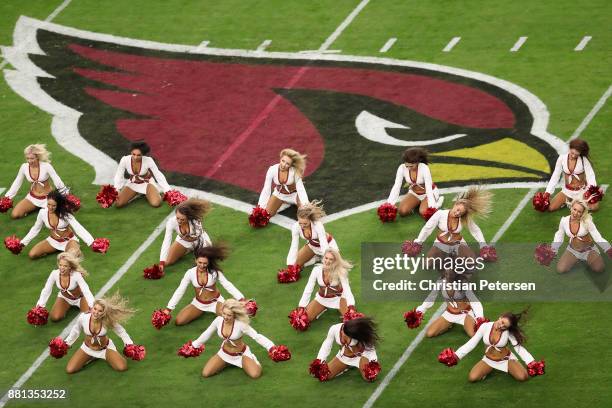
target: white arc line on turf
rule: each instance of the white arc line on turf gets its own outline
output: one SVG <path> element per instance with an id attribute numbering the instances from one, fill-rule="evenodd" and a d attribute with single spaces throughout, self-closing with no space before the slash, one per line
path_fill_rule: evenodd
<path id="1" fill-rule="evenodd" d="M 586 46 L 592 38 L 592 36 L 584 36 L 580 42 L 575 48 L 574 51 L 583 51 Z"/>
<path id="2" fill-rule="evenodd" d="M 385 53 L 389 51 L 389 50 L 394 44 L 397 40 L 397 38 L 390 38 L 383 46 L 380 50 L 379 52 L 381 53 Z"/>
<path id="3" fill-rule="evenodd" d="M 269 47 L 272 42 L 272 40 L 265 40 L 257 47 L 256 51 L 260 52 L 264 51 Z"/>
<path id="4" fill-rule="evenodd" d="M 454 47 L 461 39 L 461 37 L 453 37 L 445 47 L 443 50 L 443 52 L 450 52 Z"/>
<path id="5" fill-rule="evenodd" d="M 592 120 L 594 117 L 604 105 L 612 93 L 612 85 L 610 85 L 596 104 L 569 139 L 571 141 L 579 137 L 580 135 Z"/>
<path id="6" fill-rule="evenodd" d="M 521 36 L 516 42 L 510 50 L 510 52 L 516 52 L 521 48 L 528 38 L 527 36 Z"/>
<path id="7" fill-rule="evenodd" d="M 129 269 L 157 238 L 164 230 L 167 220 L 175 213 L 172 210 L 171 213 L 160 223 L 140 246 L 114 274 L 95 295 L 95 298 L 100 298 L 110 290 L 118 280 L 122 278 Z M 13 385 L 10 389 L 20 389 L 25 383 L 35 372 L 49 355 L 48 349 L 46 348 L 28 369 Z M 62 338 L 66 337 L 78 319 L 78 315 L 70 323 L 60 334 Z M 0 401 L 0 408 L 2 408 L 9 400 L 7 391 Z"/>

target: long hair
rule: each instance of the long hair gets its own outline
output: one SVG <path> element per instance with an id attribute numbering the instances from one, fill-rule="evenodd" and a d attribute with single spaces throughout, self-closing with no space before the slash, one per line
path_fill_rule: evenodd
<path id="1" fill-rule="evenodd" d="M 51 154 L 46 148 L 46 144 L 32 144 L 27 146 L 24 150 L 24 155 L 30 154 L 34 154 L 40 162 L 46 162 L 50 163 L 51 162 L 50 158 Z"/>
<path id="2" fill-rule="evenodd" d="M 104 298 L 94 300 L 94 305 L 101 305 L 103 308 L 103 312 L 101 320 L 104 327 L 108 328 L 112 328 L 117 324 L 121 324 L 126 321 L 135 314 L 136 310 L 128 307 L 128 300 L 120 296 L 121 295 L 117 292 L 110 297 L 102 297 Z"/>
<path id="3" fill-rule="evenodd" d="M 402 156 L 403 163 L 420 163 L 429 164 L 428 150 L 423 148 L 417 147 L 412 147 L 414 148 L 409 148 L 405 150 Z"/>
<path id="4" fill-rule="evenodd" d="M 130 143 L 130 147 L 129 152 L 131 153 L 132 151 L 137 149 L 141 151 L 142 156 L 147 156 L 150 152 L 150 147 L 144 140 L 141 140 Z"/>
<path id="5" fill-rule="evenodd" d="M 212 208 L 212 206 L 210 202 L 206 200 L 194 198 L 191 198 L 177 205 L 176 211 L 186 216 L 189 221 L 201 221 L 205 215 L 209 213 Z"/>
<path id="6" fill-rule="evenodd" d="M 569 144 L 569 148 L 577 150 L 582 157 L 589 158 L 589 154 L 590 148 L 588 144 L 585 140 L 579 138 L 572 140 Z"/>
<path id="7" fill-rule="evenodd" d="M 284 148 L 280 153 L 279 157 L 281 158 L 285 156 L 289 157 L 292 161 L 292 167 L 294 167 L 297 176 L 303 177 L 305 171 L 306 163 L 306 155 L 303 155 L 296 151 L 290 148 Z"/>
<path id="8" fill-rule="evenodd" d="M 340 279 L 341 278 L 345 278 L 348 274 L 349 270 L 354 266 L 350 262 L 342 258 L 341 254 L 336 250 L 332 248 L 328 248 L 325 252 L 324 257 L 328 252 L 334 256 L 334 260 L 329 269 L 329 273 L 330 281 L 332 285 L 337 285 Z"/>
<path id="9" fill-rule="evenodd" d="M 506 312 L 501 315 L 502 318 L 506 318 L 510 321 L 510 325 L 507 329 L 516 339 L 518 344 L 522 345 L 527 339 L 522 329 L 519 325 L 520 321 L 526 316 L 528 312 L 528 308 L 517 314 L 510 312 Z"/>
<path id="10" fill-rule="evenodd" d="M 374 348 L 379 341 L 379 337 L 377 333 L 376 325 L 372 319 L 368 317 L 363 317 L 350 320 L 344 323 L 343 328 L 344 333 L 351 338 L 357 340 L 368 348 Z"/>
<path id="11" fill-rule="evenodd" d="M 469 221 L 476 217 L 486 218 L 491 212 L 493 193 L 490 192 L 479 187 L 470 187 L 468 190 L 456 196 L 454 204 L 460 204 L 464 205 L 466 212 L 462 219 L 462 220 Z"/>
<path id="12" fill-rule="evenodd" d="M 314 222 L 319 220 L 326 215 L 323 209 L 322 201 L 318 200 L 314 200 L 310 202 L 303 204 L 297 211 L 297 218 L 306 218 Z M 321 239 L 325 239 L 322 236 Z"/>
<path id="13" fill-rule="evenodd" d="M 574 204 L 578 204 L 582 206 L 583 210 L 582 217 L 581 215 L 580 221 L 581 223 L 590 221 L 592 218 L 590 212 L 589 214 L 589 209 L 588 205 L 584 200 L 580 199 L 575 199 L 571 201 L 570 208 L 570 212 Z"/>
<path id="14" fill-rule="evenodd" d="M 82 276 L 86 277 L 90 274 L 82 267 L 81 263 L 83 260 L 82 256 L 75 251 L 69 251 L 58 254 L 57 259 L 58 267 L 61 260 L 66 261 L 69 265 L 71 272 L 79 272 Z"/>
<path id="15" fill-rule="evenodd" d="M 56 201 L 56 208 L 54 213 L 60 218 L 65 219 L 68 215 L 73 213 L 72 207 L 68 205 L 66 198 L 58 189 L 54 189 L 54 190 L 48 193 L 47 198 Z"/>
<path id="16" fill-rule="evenodd" d="M 222 242 L 218 242 L 211 246 L 203 246 L 199 247 L 194 250 L 194 256 L 196 260 L 199 258 L 204 257 L 208 259 L 208 266 L 209 270 L 214 270 L 221 271 L 219 264 L 219 262 L 225 260 L 229 254 L 229 248 L 226 243 Z"/>
<path id="17" fill-rule="evenodd" d="M 223 304 L 222 309 L 228 309 L 233 315 L 235 319 L 243 323 L 248 325 L 250 323 L 250 319 L 248 315 L 244 305 L 239 301 L 235 299 L 227 299 Z"/>

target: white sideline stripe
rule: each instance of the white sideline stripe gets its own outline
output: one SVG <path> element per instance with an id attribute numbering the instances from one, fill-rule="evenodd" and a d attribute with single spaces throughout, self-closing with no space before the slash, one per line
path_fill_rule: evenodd
<path id="1" fill-rule="evenodd" d="M 148 237 L 140 246 L 114 274 L 95 295 L 95 299 L 103 296 L 113 287 L 115 283 L 121 279 L 129 269 L 157 238 L 164 230 L 167 220 L 174 214 L 174 209 L 153 231 Z M 10 389 L 20 389 L 25 383 L 35 372 L 49 355 L 48 348 L 45 348 L 35 361 L 17 381 L 13 385 Z M 77 315 L 60 334 L 62 338 L 66 337 L 78 319 Z M 0 408 L 4 406 L 9 400 L 7 391 L 0 401 Z"/>
<path id="2" fill-rule="evenodd" d="M 397 40 L 397 38 L 390 38 L 383 46 L 380 50 L 381 53 L 386 53 L 394 44 Z"/>
<path id="3" fill-rule="evenodd" d="M 575 48 L 574 51 L 583 51 L 586 46 L 592 38 L 592 36 L 584 36 L 580 42 Z"/>
<path id="4" fill-rule="evenodd" d="M 443 50 L 443 52 L 450 52 L 453 48 L 461 39 L 461 37 L 453 37 L 445 47 Z"/>
<path id="5" fill-rule="evenodd" d="M 272 42 L 272 40 L 267 40 L 269 39 L 265 40 L 257 47 L 256 51 L 257 51 L 261 52 L 266 50 L 270 45 Z"/>
<path id="6" fill-rule="evenodd" d="M 529 38 L 526 36 L 521 36 L 516 42 L 510 50 L 510 52 L 517 52 L 522 46 L 526 41 Z"/>
<path id="7" fill-rule="evenodd" d="M 362 0 L 359 4 L 345 19 L 336 29 L 326 40 L 319 48 L 319 51 L 323 51 L 328 49 L 336 40 L 361 11 L 369 2 L 369 0 Z"/>
<path id="8" fill-rule="evenodd" d="M 210 44 L 210 41 L 206 40 L 204 41 L 202 41 L 197 47 L 193 48 L 194 49 L 190 51 L 191 53 L 196 52 L 196 53 L 204 51 L 206 47 Z"/>
<path id="9" fill-rule="evenodd" d="M 604 105 L 612 93 L 612 85 L 610 85 L 596 104 L 569 139 L 571 141 L 579 137 L 580 135 L 589 124 L 595 116 Z"/>
<path id="10" fill-rule="evenodd" d="M 70 4 L 72 0 L 65 0 L 43 21 L 48 22 L 50 22 Z M 0 63 L 0 70 L 1 70 L 8 64 L 8 60 L 5 60 Z"/>
<path id="11" fill-rule="evenodd" d="M 303 50 L 298 52 L 299 54 L 314 55 L 333 54 L 341 53 L 343 51 L 341 50 L 336 49 L 334 50 Z"/>

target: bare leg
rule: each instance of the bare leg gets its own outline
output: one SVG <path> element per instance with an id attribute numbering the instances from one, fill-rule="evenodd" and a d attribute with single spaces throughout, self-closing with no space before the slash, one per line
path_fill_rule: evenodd
<path id="1" fill-rule="evenodd" d="M 262 373 L 262 369 L 260 365 L 258 364 L 252 359 L 243 355 L 242 358 L 242 367 L 246 374 L 251 378 L 256 379 L 260 377 Z"/>
<path id="2" fill-rule="evenodd" d="M 165 261 L 165 266 L 171 265 L 177 262 L 183 256 L 188 253 L 188 250 L 176 241 L 172 243 L 168 252 L 167 258 Z"/>
<path id="3" fill-rule="evenodd" d="M 276 215 L 277 212 L 284 202 L 277 197 L 273 195 L 271 195 L 267 203 L 266 207 L 266 211 L 272 216 Z"/>
<path id="4" fill-rule="evenodd" d="M 318 318 L 320 314 L 324 312 L 326 308 L 315 300 L 314 299 L 307 305 L 306 310 L 306 312 L 310 321 L 312 321 Z"/>
<path id="5" fill-rule="evenodd" d="M 80 311 L 84 313 L 88 312 L 90 309 L 89 305 L 88 305 L 87 301 L 84 296 L 82 296 L 80 302 Z"/>
<path id="6" fill-rule="evenodd" d="M 198 309 L 193 305 L 189 304 L 182 309 L 177 316 L 174 323 L 178 326 L 186 325 L 200 316 L 205 312 Z"/>
<path id="7" fill-rule="evenodd" d="M 599 208 L 599 202 L 597 202 L 593 204 L 588 204 L 588 207 L 590 212 L 594 212 L 598 210 Z"/>
<path id="8" fill-rule="evenodd" d="M 328 365 L 330 372 L 329 377 L 330 381 L 332 379 L 343 372 L 347 369 L 348 369 L 348 365 L 347 365 L 343 363 L 336 357 L 334 357 L 330 363 Z"/>
<path id="9" fill-rule="evenodd" d="M 605 268 L 605 264 L 603 260 L 602 256 L 595 251 L 591 251 L 587 257 L 587 264 L 592 271 L 598 273 L 604 272 Z"/>
<path id="10" fill-rule="evenodd" d="M 465 318 L 463 328 L 464 326 L 464 330 L 469 337 L 473 337 L 475 333 L 475 325 L 476 323 L 472 316 L 468 315 Z"/>
<path id="11" fill-rule="evenodd" d="M 223 303 L 219 302 L 217 302 L 215 310 L 215 313 L 219 316 L 221 316 L 223 307 Z"/>
<path id="12" fill-rule="evenodd" d="M 398 212 L 401 217 L 409 216 L 413 211 L 420 203 L 419 199 L 411 194 L 407 193 L 401 201 L 399 205 Z"/>
<path id="13" fill-rule="evenodd" d="M 572 267 L 578 262 L 578 260 L 573 254 L 566 250 L 560 258 L 557 264 L 557 272 L 561 274 L 569 272 Z"/>
<path id="14" fill-rule="evenodd" d="M 80 254 L 81 256 L 80 246 L 78 242 L 74 240 L 71 240 L 67 243 L 65 251 L 68 252 L 70 252 L 76 255 Z"/>
<path id="15" fill-rule="evenodd" d="M 11 212 L 11 218 L 16 219 L 22 218 L 39 208 L 33 204 L 33 203 L 26 199 L 22 199 L 20 202 L 15 205 Z"/>
<path id="16" fill-rule="evenodd" d="M 509 362 L 508 360 L 508 373 L 515 379 L 522 382 L 528 380 L 529 376 L 527 371 L 518 361 L 514 360 L 510 360 Z"/>
<path id="17" fill-rule="evenodd" d="M 449 256 L 449 255 L 444 252 L 437 247 L 436 246 L 432 246 L 427 253 L 426 256 L 427 269 L 430 269 L 434 267 L 438 268 L 438 267 L 442 268 L 443 264 L 443 260 Z"/>
<path id="18" fill-rule="evenodd" d="M 493 371 L 493 368 L 492 368 L 482 360 L 475 364 L 469 373 L 468 378 L 469 382 L 477 382 L 483 380 L 487 375 Z"/>
<path id="19" fill-rule="evenodd" d="M 51 321 L 56 322 L 60 321 L 65 318 L 66 313 L 70 309 L 70 305 L 63 299 L 58 296 L 52 308 L 49 316 Z"/>
<path id="20" fill-rule="evenodd" d="M 556 211 L 565 205 L 567 198 L 562 192 L 558 192 L 550 202 L 550 204 L 548 210 L 550 212 Z"/>
<path id="21" fill-rule="evenodd" d="M 340 300 L 339 311 L 341 315 L 343 315 L 347 312 L 348 308 L 346 299 L 345 298 L 341 298 Z"/>
<path id="22" fill-rule="evenodd" d="M 423 216 L 427 210 L 429 206 L 428 199 L 426 198 L 421 201 L 420 200 L 419 211 L 420 215 Z"/>
<path id="23" fill-rule="evenodd" d="M 302 266 L 316 255 L 308 245 L 304 245 L 298 252 L 297 259 L 296 263 L 301 266 Z"/>
<path id="24" fill-rule="evenodd" d="M 128 187 L 124 187 L 119 193 L 116 201 L 115 202 L 115 207 L 118 208 L 125 207 L 132 199 L 138 195 L 139 194 L 132 190 Z"/>
<path id="25" fill-rule="evenodd" d="M 109 365 L 116 371 L 122 372 L 127 370 L 128 368 L 126 359 L 115 350 L 107 349 L 106 352 L 106 360 Z"/>
<path id="26" fill-rule="evenodd" d="M 447 331 L 452 327 L 452 323 L 449 322 L 441 316 L 440 316 L 427 328 L 426 335 L 429 338 L 436 337 L 442 334 Z"/>
<path id="27" fill-rule="evenodd" d="M 214 375 L 221 371 L 226 366 L 226 362 L 221 359 L 216 353 L 208 360 L 204 367 L 202 371 L 202 376 L 206 378 Z"/>
<path id="28" fill-rule="evenodd" d="M 463 267 L 465 268 L 465 272 L 470 273 L 474 271 L 475 267 L 475 261 L 476 255 L 474 252 L 468 245 L 464 244 L 460 244 L 457 253 L 458 251 L 458 257 L 467 259 L 471 257 L 472 261 L 470 261 L 470 267 Z M 463 265 L 468 265 L 467 263 Z"/>
<path id="29" fill-rule="evenodd" d="M 156 208 L 161 206 L 162 202 L 162 197 L 161 199 L 160 193 L 155 187 L 155 186 L 149 183 L 147 186 L 146 192 L 146 196 L 147 200 L 151 206 Z"/>
<path id="30" fill-rule="evenodd" d="M 89 361 L 95 359 L 88 355 L 82 350 L 79 348 L 73 355 L 70 359 L 66 367 L 66 371 L 69 375 L 77 372 L 81 370 Z"/>
<path id="31" fill-rule="evenodd" d="M 58 251 L 53 247 L 45 240 L 38 242 L 29 252 L 28 255 L 31 259 L 36 259 L 47 255 Z"/>

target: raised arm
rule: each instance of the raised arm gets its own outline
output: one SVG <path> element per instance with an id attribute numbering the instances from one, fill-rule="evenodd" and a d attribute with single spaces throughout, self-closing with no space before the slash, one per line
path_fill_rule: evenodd
<path id="1" fill-rule="evenodd" d="M 236 288 L 234 284 L 227 279 L 222 271 L 217 271 L 218 273 L 218 281 L 225 290 L 235 299 L 242 299 L 245 297 L 244 296 L 241 291 Z"/>
<path id="2" fill-rule="evenodd" d="M 564 223 L 567 218 L 568 217 L 564 217 L 560 220 L 558 229 L 554 236 L 551 246 L 554 252 L 557 253 L 559 250 L 564 241 L 565 235 L 564 227 Z"/>
<path id="3" fill-rule="evenodd" d="M 152 157 L 148 157 L 148 165 L 155 179 L 161 188 L 163 193 L 168 192 L 171 188 L 166 179 L 163 173 L 160 171 Z"/>
<path id="4" fill-rule="evenodd" d="M 272 187 L 274 171 L 274 166 L 271 166 L 266 173 L 264 184 L 258 200 L 258 206 L 265 208 L 269 199 L 271 195 L 271 191 Z"/>
<path id="5" fill-rule="evenodd" d="M 335 339 L 335 335 L 339 332 L 341 324 L 338 324 L 331 326 L 329 330 L 326 338 L 322 344 L 317 356 L 317 359 L 324 361 L 326 360 L 330 353 Z"/>
<path id="6" fill-rule="evenodd" d="M 219 325 L 223 323 L 223 319 L 221 316 L 217 316 L 209 326 L 197 339 L 192 342 L 193 347 L 198 348 L 205 344 L 209 340 L 213 333 L 217 330 Z"/>
<path id="7" fill-rule="evenodd" d="M 93 236 L 80 224 L 72 214 L 69 214 L 67 217 L 68 222 L 78 237 L 82 239 L 88 245 L 86 246 L 91 246 L 94 240 Z"/>
<path id="8" fill-rule="evenodd" d="M 116 323 L 114 327 L 113 326 L 113 331 L 119 336 L 124 344 L 124 345 L 133 344 L 133 342 L 127 332 L 121 324 Z"/>
<path id="9" fill-rule="evenodd" d="M 46 210 L 42 209 L 39 211 L 35 222 L 28 233 L 21 241 L 24 246 L 28 245 L 34 237 L 36 237 L 41 230 L 44 224 L 44 216 L 46 216 Z"/>
<path id="10" fill-rule="evenodd" d="M 322 252 L 325 253 L 329 247 L 329 244 L 327 240 L 327 236 L 323 223 L 320 221 L 314 221 L 313 226 L 316 231 L 319 238 L 320 246 Z"/>
<path id="11" fill-rule="evenodd" d="M 88 284 L 84 278 L 81 273 L 74 273 L 74 276 L 81 291 L 86 300 L 89 307 L 92 308 L 95 299 L 88 285 Z"/>
<path id="12" fill-rule="evenodd" d="M 554 171 L 548 183 L 547 187 L 545 191 L 551 195 L 554 191 L 558 183 L 561 176 L 562 171 L 562 160 L 563 162 L 562 156 L 559 156 L 556 163 Z"/>
<path id="13" fill-rule="evenodd" d="M 584 157 L 583 158 L 583 165 L 586 178 L 586 181 L 588 185 L 597 186 L 595 174 L 591 163 L 590 162 L 588 158 Z"/>
<path id="14" fill-rule="evenodd" d="M 299 233 L 300 226 L 296 221 L 292 227 L 291 231 L 292 239 L 286 261 L 286 265 L 294 265 L 297 260 L 298 249 L 300 236 Z"/>
<path id="15" fill-rule="evenodd" d="M 172 242 L 172 235 L 174 230 L 177 229 L 177 222 L 175 217 L 171 217 L 166 223 L 165 233 L 163 242 L 161 247 L 160 254 L 160 259 L 159 257 L 160 262 L 165 262 Z"/>
<path id="16" fill-rule="evenodd" d="M 610 248 L 611 246 L 609 242 L 605 240 L 596 227 L 592 219 L 587 221 L 586 225 L 588 231 L 593 239 L 603 250 L 607 252 Z"/>
<path id="17" fill-rule="evenodd" d="M 39 298 L 37 302 L 37 306 L 45 307 L 48 300 L 52 291 L 53 285 L 55 281 L 56 273 L 60 273 L 55 270 L 50 273 L 50 274 L 42 290 Z"/>
<path id="18" fill-rule="evenodd" d="M 350 284 L 348 278 L 348 276 L 344 276 L 339 278 L 343 289 L 342 296 L 346 301 L 347 302 L 347 306 L 354 306 L 355 304 L 355 299 L 351 289 Z"/>
<path id="19" fill-rule="evenodd" d="M 302 205 L 309 202 L 308 196 L 306 191 L 304 185 L 302 178 L 296 175 L 295 178 L 296 189 L 300 204 Z"/>
<path id="20" fill-rule="evenodd" d="M 468 222 L 468 228 L 470 232 L 473 237 L 478 243 L 480 247 L 481 248 L 487 245 L 487 244 L 485 240 L 484 235 L 479 227 L 474 221 L 470 219 Z"/>
<path id="21" fill-rule="evenodd" d="M 256 342 L 267 350 L 274 346 L 274 343 L 269 339 L 263 335 L 259 333 L 249 325 L 244 325 L 243 330 L 243 332 L 256 341 Z"/>
<path id="22" fill-rule="evenodd" d="M 21 186 L 25 177 L 25 169 L 28 165 L 27 163 L 20 166 L 16 177 L 8 191 L 5 194 L 6 197 L 11 198 L 11 199 L 15 197 Z"/>
<path id="23" fill-rule="evenodd" d="M 63 182 L 52 165 L 49 163 L 47 163 L 48 171 L 49 175 L 53 182 L 56 188 L 57 189 L 61 191 L 65 190 L 66 188 L 65 184 Z"/>
<path id="24" fill-rule="evenodd" d="M 310 303 L 312 293 L 316 283 L 317 277 L 320 272 L 322 267 L 319 264 L 312 269 L 311 273 L 298 304 L 299 307 L 305 307 Z"/>
<path id="25" fill-rule="evenodd" d="M 87 314 L 82 313 L 80 314 L 79 314 L 76 322 L 72 327 L 72 328 L 68 336 L 65 340 L 68 345 L 71 347 L 78 338 L 81 332 L 82 326 L 82 320 L 87 317 Z"/>
<path id="26" fill-rule="evenodd" d="M 174 310 L 176 306 L 180 300 L 184 295 L 187 289 L 191 282 L 190 276 L 191 272 L 190 268 L 184 275 L 179 285 L 173 294 L 167 305 L 167 309 Z"/>
<path id="27" fill-rule="evenodd" d="M 514 349 L 523 361 L 527 364 L 528 364 L 535 360 L 533 356 L 521 345 L 519 345 L 516 339 L 513 335 L 509 333 L 509 339 Z"/>
<path id="28" fill-rule="evenodd" d="M 484 334 L 485 329 L 489 326 L 486 324 L 482 324 L 472 338 L 457 350 L 456 354 L 460 360 L 461 359 L 474 349 L 481 340 Z"/>
<path id="29" fill-rule="evenodd" d="M 404 169 L 405 167 L 403 163 L 397 168 L 394 184 L 388 197 L 387 202 L 391 204 L 395 204 L 398 201 L 401 189 L 403 178 L 404 180 Z"/>
<path id="30" fill-rule="evenodd" d="M 431 217 L 425 224 L 422 228 L 415 242 L 422 244 L 431 234 L 437 226 L 442 215 L 442 211 L 436 211 Z"/>

